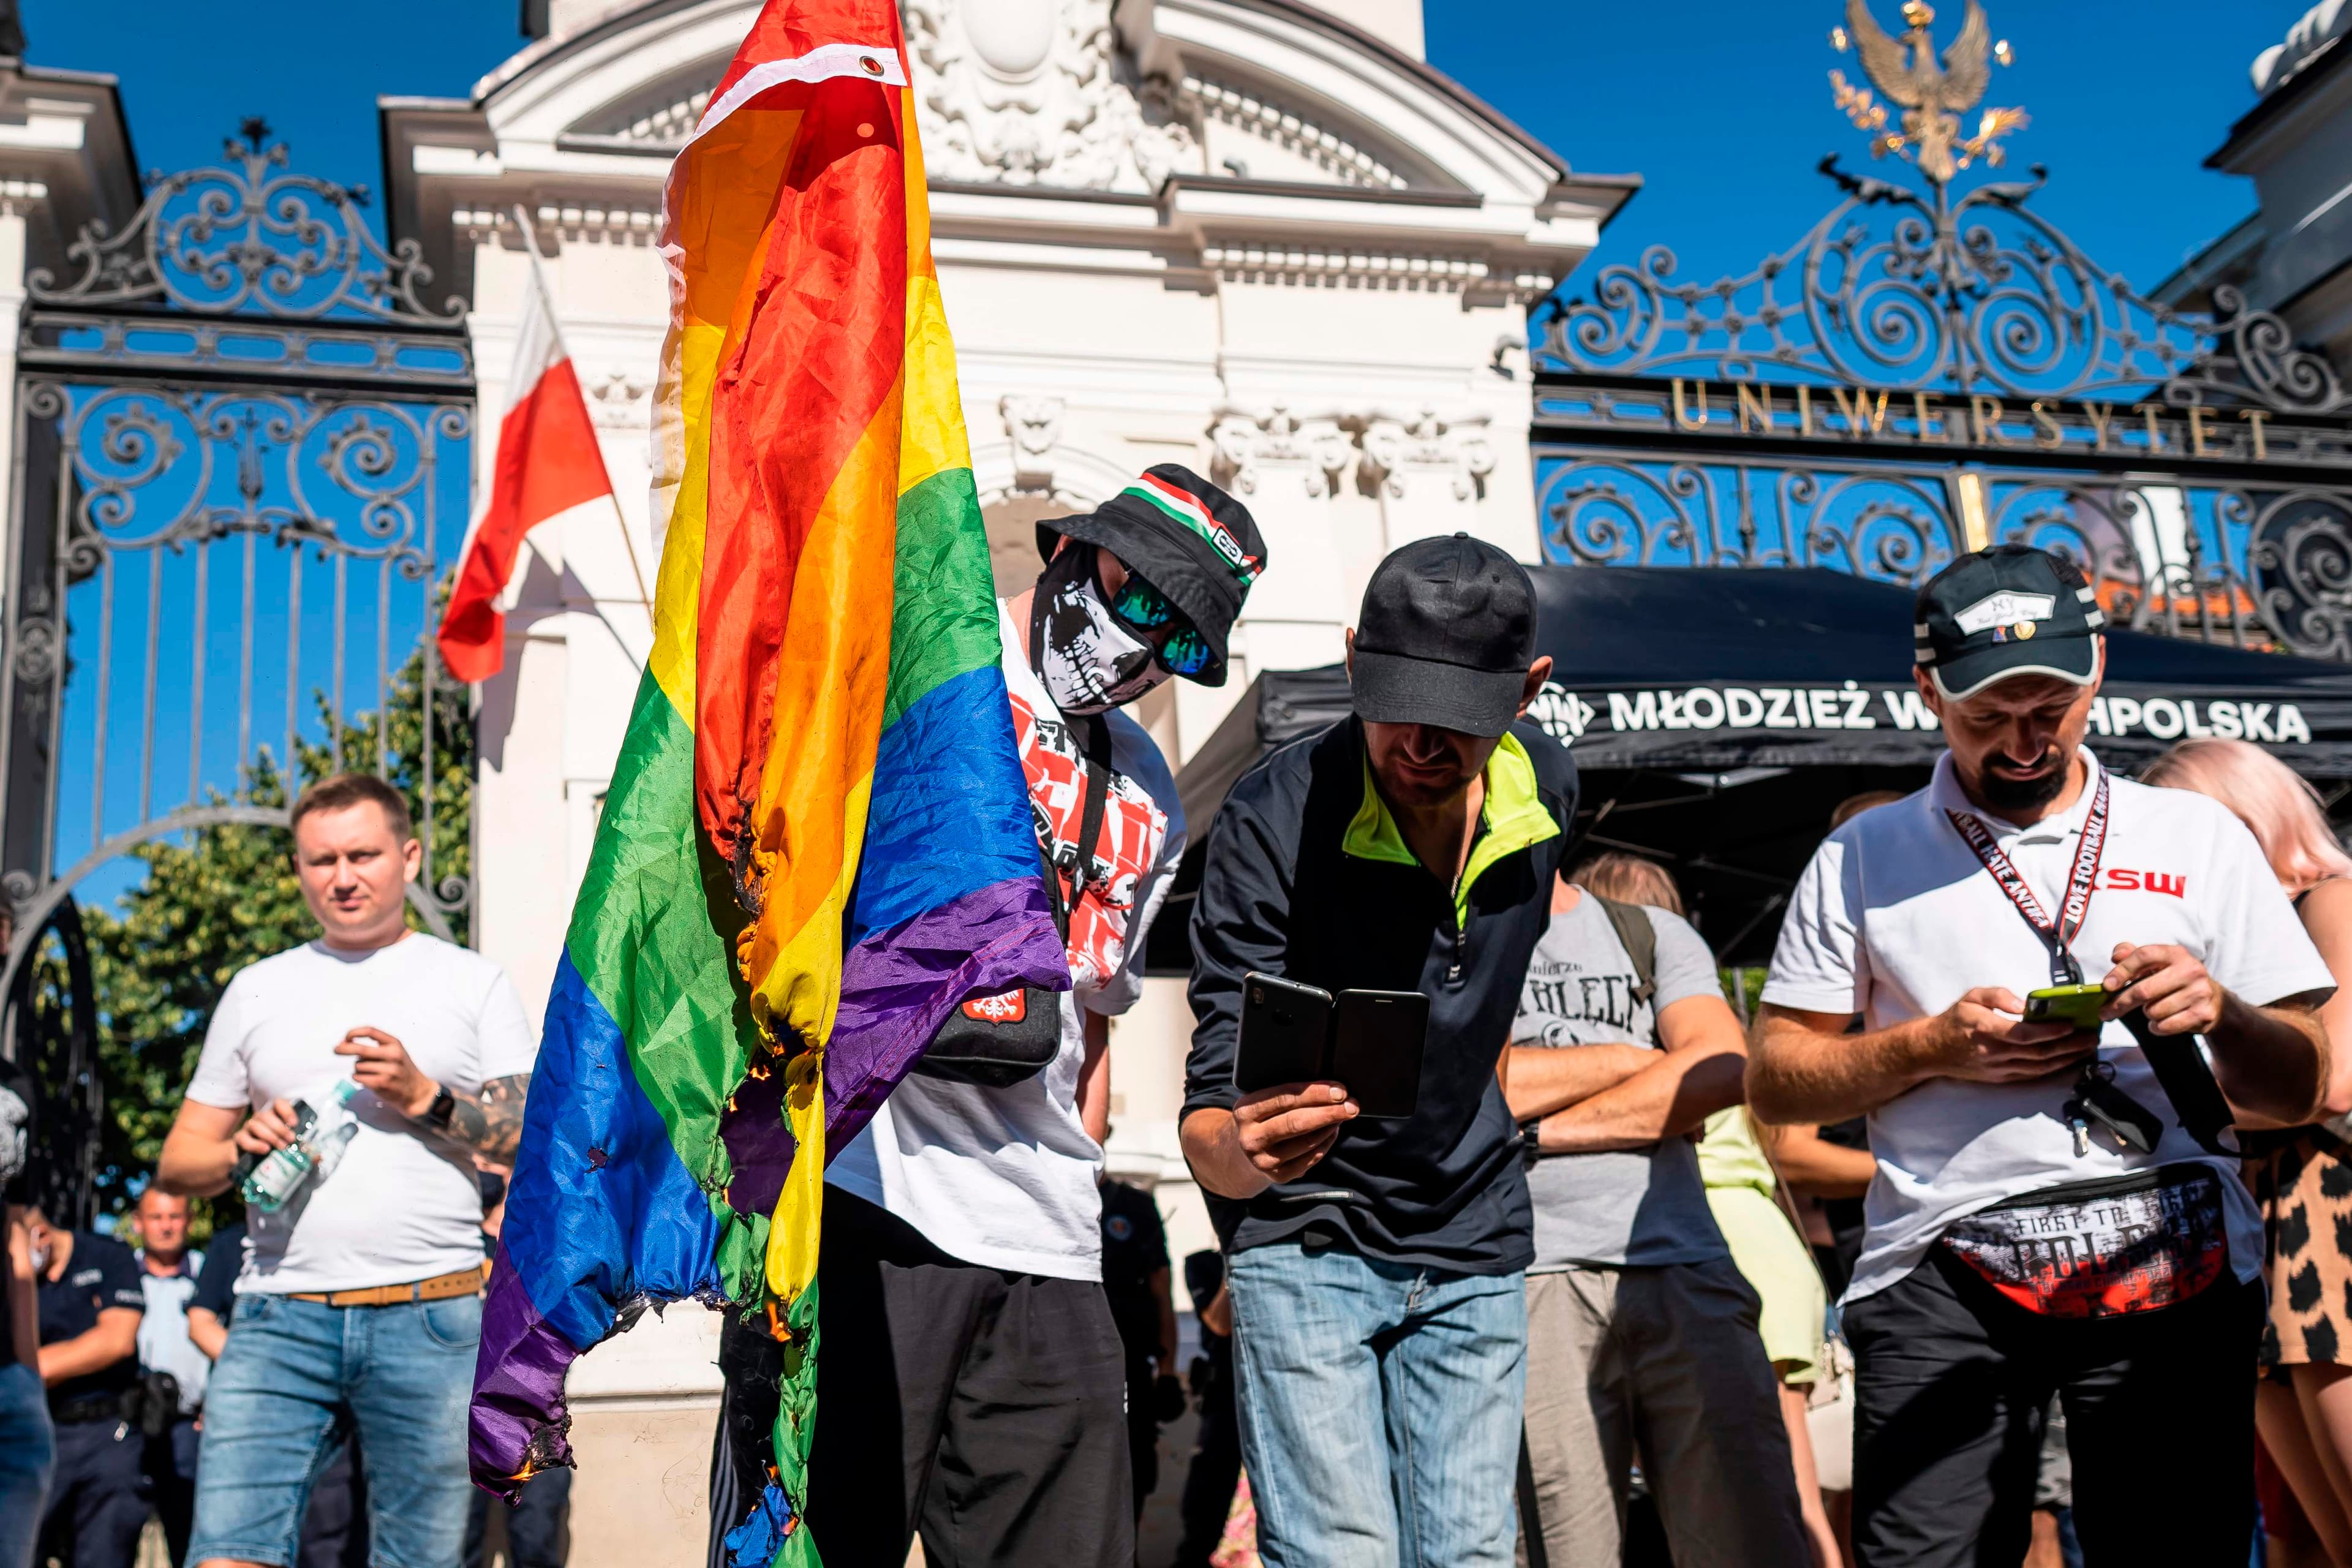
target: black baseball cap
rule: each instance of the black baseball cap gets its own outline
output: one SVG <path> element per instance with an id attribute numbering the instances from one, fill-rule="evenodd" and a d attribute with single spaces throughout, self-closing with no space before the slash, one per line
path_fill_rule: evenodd
<path id="1" fill-rule="evenodd" d="M 1418 541 L 1394 551 L 1380 563 L 1368 585 L 1354 638 L 1351 685 L 1353 708 L 1359 718 L 1376 722 L 1424 723 L 1488 738 L 1501 736 L 1516 716 L 1535 655 L 1537 612 L 1534 586 L 1525 568 L 1495 545 L 1459 533 Z"/>
<path id="2" fill-rule="evenodd" d="M 1228 636 L 1250 587 L 1268 563 L 1266 547 L 1249 510 L 1227 492 L 1180 464 L 1154 465 L 1092 512 L 1040 521 L 1035 531 L 1041 555 L 1050 559 L 1060 537 L 1079 540 L 1108 551 L 1180 609 L 1209 645 L 1213 661 L 1193 679 L 1205 686 L 1222 686 L 1226 679 Z"/>
<path id="3" fill-rule="evenodd" d="M 1921 587 L 1915 604 L 1916 658 L 1947 700 L 1961 700 L 2004 679 L 2028 674 L 2050 675 L 2083 687 L 2091 684 L 2098 670 L 2098 635 L 2106 624 L 2090 584 L 2071 560 L 2037 548 L 2009 543 L 1961 555 Z"/>

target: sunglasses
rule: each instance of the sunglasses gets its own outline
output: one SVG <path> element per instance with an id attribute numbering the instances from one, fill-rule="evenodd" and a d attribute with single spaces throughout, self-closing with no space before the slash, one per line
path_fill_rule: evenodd
<path id="1" fill-rule="evenodd" d="M 1115 616 L 1138 633 L 1155 634 L 1172 627 L 1156 653 L 1156 659 L 1172 675 L 1188 678 L 1201 675 L 1214 659 L 1206 639 L 1163 595 L 1131 571 L 1108 606 Z"/>

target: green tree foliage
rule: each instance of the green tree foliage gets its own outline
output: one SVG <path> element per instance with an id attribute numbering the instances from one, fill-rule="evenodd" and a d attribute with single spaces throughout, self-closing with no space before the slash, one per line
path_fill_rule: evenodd
<path id="1" fill-rule="evenodd" d="M 121 1211 L 155 1161 L 194 1066 L 219 995 L 239 969 L 318 934 L 301 896 L 283 827 L 225 823 L 144 845 L 131 852 L 144 866 L 145 878 L 110 910 L 82 910 L 97 1004 L 99 1076 L 103 1097 L 94 1183 L 99 1213 Z M 474 745 L 465 689 L 438 679 L 434 693 L 430 773 L 433 789 L 429 875 L 438 885 L 472 877 L 469 836 Z M 383 721 L 388 746 L 381 748 L 376 711 L 346 715 L 342 727 L 341 770 L 380 772 L 408 797 L 422 837 L 426 831 L 422 645 L 394 679 Z M 282 810 L 290 797 L 279 765 L 263 747 L 233 803 Z M 331 719 L 321 699 L 318 742 L 297 738 L 297 772 L 305 784 L 337 771 Z M 43 948 L 36 987 L 52 1019 L 61 1014 L 66 974 L 62 944 L 53 935 Z M 446 917 L 458 942 L 468 940 L 468 911 L 457 909 Z M 64 1042 L 53 1037 L 40 1055 L 57 1056 Z M 412 904 L 411 926 L 426 929 Z"/>

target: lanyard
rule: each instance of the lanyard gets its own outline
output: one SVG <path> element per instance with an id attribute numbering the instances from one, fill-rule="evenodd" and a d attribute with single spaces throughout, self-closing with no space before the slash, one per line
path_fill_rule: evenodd
<path id="1" fill-rule="evenodd" d="M 2050 952 L 2053 985 L 2083 984 L 2083 973 L 2070 948 L 2085 919 L 2095 889 L 2107 826 L 2108 779 L 2101 768 L 2068 881 L 2059 920 L 2054 925 L 2046 916 L 2033 892 L 1981 820 L 1970 813 L 1948 808 L 1947 814 L 1956 829 Z"/>

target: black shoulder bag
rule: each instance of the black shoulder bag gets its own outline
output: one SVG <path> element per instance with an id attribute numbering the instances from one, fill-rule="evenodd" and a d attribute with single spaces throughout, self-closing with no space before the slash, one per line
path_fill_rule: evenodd
<path id="1" fill-rule="evenodd" d="M 1061 1047 L 1060 994 L 1035 987 L 1023 987 L 1000 994 L 969 998 L 952 1011 L 912 1070 L 920 1076 L 992 1088 L 1003 1088 L 1036 1075 L 1054 1060 Z M 1086 756 L 1080 764 L 1085 791 L 1071 901 L 1084 892 L 1107 802 L 1110 771 L 1107 728 L 1097 720 L 1079 720 L 1086 728 Z M 1057 932 L 1067 944 L 1070 905 L 1062 897 L 1060 878 L 1044 847 L 1042 823 L 1038 857 Z"/>

